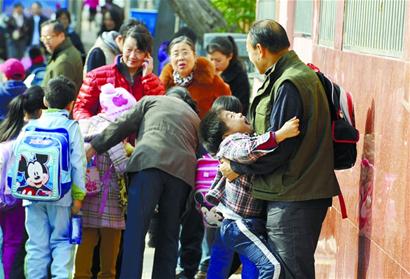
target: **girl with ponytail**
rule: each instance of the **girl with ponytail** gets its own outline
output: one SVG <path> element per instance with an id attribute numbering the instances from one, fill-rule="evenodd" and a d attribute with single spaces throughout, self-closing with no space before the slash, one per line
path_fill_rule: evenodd
<path id="1" fill-rule="evenodd" d="M 0 206 L 0 224 L 3 235 L 3 243 L 0 243 L 2 247 L 2 258 L 4 270 L 4 279 L 15 278 L 24 278 L 24 255 L 20 256 L 24 251 L 24 245 L 27 237 L 24 228 L 25 217 L 24 208 L 22 207 L 21 200 L 13 200 L 12 196 L 5 200 L 5 195 L 4 191 L 5 187 L 7 167 L 10 157 L 11 159 L 13 142 L 17 137 L 24 126 L 30 119 L 38 118 L 41 114 L 41 110 L 45 108 L 43 101 L 44 93 L 41 87 L 37 86 L 33 86 L 25 91 L 23 94 L 17 96 L 9 103 L 7 117 L 0 123 L 0 191 Z"/>
<path id="2" fill-rule="evenodd" d="M 5 119 L 1 122 L 0 127 L 0 143 L 11 140 L 16 138 L 21 130 L 25 124 L 29 119 L 35 119 L 41 116 L 41 109 L 45 108 L 43 101 L 44 94 L 43 89 L 39 86 L 33 86 L 28 89 L 22 94 L 15 97 L 9 104 L 9 110 L 7 115 Z"/>

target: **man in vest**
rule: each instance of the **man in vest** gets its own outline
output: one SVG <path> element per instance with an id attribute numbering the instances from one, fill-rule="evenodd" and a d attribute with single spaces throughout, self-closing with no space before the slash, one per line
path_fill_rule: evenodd
<path id="1" fill-rule="evenodd" d="M 276 131 L 288 120 L 295 116 L 300 119 L 300 136 L 286 140 L 275 150 L 252 165 L 246 166 L 231 162 L 230 166 L 234 172 L 226 173 L 228 179 L 234 179 L 236 174 L 255 174 L 253 193 L 254 197 L 267 201 L 267 231 L 272 248 L 281 257 L 285 278 L 315 278 L 314 255 L 323 222 L 328 208 L 332 203 L 332 197 L 338 195 L 340 190 L 333 168 L 333 147 L 331 137 L 330 115 L 324 90 L 315 72 L 308 68 L 298 57 L 295 52 L 289 49 L 290 45 L 286 32 L 281 25 L 272 20 L 263 20 L 253 23 L 247 38 L 247 50 L 250 59 L 260 73 L 266 76 L 251 105 L 249 116 L 256 133 L 261 134 L 269 130 Z M 227 162 L 222 165 L 222 170 L 229 168 Z"/>

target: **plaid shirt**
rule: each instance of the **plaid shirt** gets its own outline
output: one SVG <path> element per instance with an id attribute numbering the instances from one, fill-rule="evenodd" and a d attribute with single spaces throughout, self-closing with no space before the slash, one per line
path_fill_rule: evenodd
<path id="1" fill-rule="evenodd" d="M 265 210 L 265 205 L 264 201 L 253 198 L 252 193 L 252 189 L 253 175 L 242 175 L 230 183 L 225 179 L 219 170 L 210 191 L 207 193 L 206 198 L 210 203 L 216 204 L 220 202 L 225 206 L 243 218 L 256 217 L 260 217 L 264 215 Z M 218 159 L 225 158 L 229 160 L 245 164 L 250 164 L 254 162 L 260 157 L 274 150 L 277 146 L 274 133 L 269 132 L 259 136 L 251 136 L 246 134 L 236 133 L 229 136 L 222 141 L 220 148 L 216 156 Z"/>

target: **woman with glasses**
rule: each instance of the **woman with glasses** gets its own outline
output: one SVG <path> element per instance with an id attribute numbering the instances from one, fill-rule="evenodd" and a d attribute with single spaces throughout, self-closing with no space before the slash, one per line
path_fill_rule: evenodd
<path id="1" fill-rule="evenodd" d="M 199 117 L 203 118 L 218 97 L 224 95 L 232 95 L 229 87 L 216 73 L 214 67 L 210 61 L 203 57 L 197 57 L 193 41 L 188 37 L 183 35 L 172 39 L 168 47 L 170 58 L 170 63 L 165 66 L 161 73 L 160 78 L 167 89 L 176 85 L 186 88 L 190 93 L 193 99 L 197 104 Z M 201 216 L 194 206 L 191 206 L 183 221 L 180 239 L 181 243 L 180 254 L 179 260 L 182 271 L 178 273 L 178 278 L 186 277 L 191 278 L 196 274 L 201 255 L 201 244 L 203 236 L 203 228 Z M 194 204 L 193 198 L 190 199 L 189 204 Z"/>
<path id="2" fill-rule="evenodd" d="M 88 118 L 100 112 L 99 96 L 101 92 L 101 86 L 110 83 L 115 87 L 121 87 L 125 89 L 133 95 L 137 101 L 146 95 L 163 95 L 165 91 L 163 86 L 157 76 L 152 73 L 153 69 L 153 60 L 151 56 L 152 46 L 152 37 L 144 26 L 135 26 L 128 31 L 124 40 L 122 55 L 117 56 L 114 63 L 100 67 L 88 72 L 78 95 L 73 111 L 74 119 Z"/>
<path id="3" fill-rule="evenodd" d="M 126 34 L 123 45 L 122 54 L 116 57 L 114 63 L 97 68 L 87 73 L 73 109 L 73 115 L 75 119 L 84 119 L 98 114 L 101 110 L 99 99 L 103 85 L 110 83 L 116 88 L 123 87 L 138 101 L 145 95 L 164 95 L 164 89 L 158 77 L 153 74 L 153 60 L 150 54 L 152 49 L 152 37 L 143 25 L 133 26 Z M 104 198 L 102 193 L 95 197 L 89 197 L 85 199 L 83 209 L 83 237 L 91 240 L 90 242 L 81 244 L 77 253 L 75 278 L 91 278 L 91 263 L 90 256 L 96 244 L 100 241 L 100 270 L 99 277 L 110 278 L 115 278 L 116 274 L 115 266 L 120 245 L 121 237 L 121 230 L 125 229 L 124 215 L 121 209 L 119 195 L 117 204 L 111 196 L 103 213 L 99 214 L 99 206 Z M 124 99 L 116 98 L 119 101 L 111 104 L 120 107 L 128 102 Z M 116 184 L 110 184 L 110 188 Z"/>
<path id="4" fill-rule="evenodd" d="M 195 47 L 191 39 L 185 36 L 180 36 L 172 40 L 169 45 L 170 63 L 165 66 L 161 73 L 160 78 L 167 89 L 175 85 L 187 88 L 193 98 L 197 103 L 200 117 L 203 117 L 211 107 L 215 99 L 223 95 L 232 95 L 228 85 L 216 74 L 214 67 L 208 59 L 196 56 Z"/>

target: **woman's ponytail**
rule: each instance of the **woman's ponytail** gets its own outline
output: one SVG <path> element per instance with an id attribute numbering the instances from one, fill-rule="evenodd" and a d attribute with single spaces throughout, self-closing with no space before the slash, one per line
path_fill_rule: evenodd
<path id="1" fill-rule="evenodd" d="M 6 117 L 0 125 L 0 142 L 11 140 L 17 137 L 21 130 L 25 124 L 25 114 L 27 114 L 30 119 L 39 117 L 39 111 L 46 108 L 43 102 L 44 93 L 43 89 L 39 86 L 33 86 L 28 89 L 22 94 L 17 96 L 10 102 L 8 106 L 9 110 Z"/>
<path id="2" fill-rule="evenodd" d="M 238 48 L 236 43 L 233 37 L 229 35 L 227 37 L 230 42 L 231 42 L 232 48 L 232 60 L 234 61 L 238 59 Z"/>

